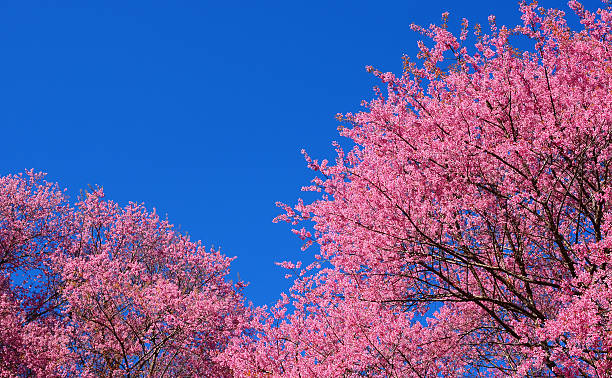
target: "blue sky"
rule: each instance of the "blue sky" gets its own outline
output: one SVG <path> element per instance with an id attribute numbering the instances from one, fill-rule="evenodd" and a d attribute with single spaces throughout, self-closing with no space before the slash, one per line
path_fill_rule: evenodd
<path id="1" fill-rule="evenodd" d="M 422 38 L 408 28 L 412 22 L 423 25 L 439 22 L 441 13 L 449 10 L 451 28 L 464 17 L 486 25 L 488 14 L 495 14 L 500 25 L 520 22 L 517 1 L 272 1 L 11 1 L 0 2 L 0 123 L 1 127 L 0 174 L 16 173 L 31 168 L 48 173 L 48 179 L 68 188 L 72 199 L 89 185 L 103 185 L 108 198 L 120 203 L 141 202 L 168 216 L 170 221 L 207 245 L 220 246 L 226 255 L 237 256 L 232 273 L 251 283 L 245 293 L 256 305 L 273 303 L 290 284 L 274 261 L 302 259 L 301 242 L 291 233 L 288 225 L 271 223 L 279 211 L 274 202 L 295 203 L 312 176 L 299 152 L 303 147 L 315 158 L 334 158 L 331 142 L 338 139 L 334 114 L 360 110 L 360 100 L 372 98 L 376 80 L 363 69 L 367 64 L 384 71 L 401 72 L 401 55 L 416 55 L 416 41 Z M 540 1 L 541 5 L 567 8 L 564 1 Z M 584 3 L 591 8 L 599 3 L 595 0 Z"/>

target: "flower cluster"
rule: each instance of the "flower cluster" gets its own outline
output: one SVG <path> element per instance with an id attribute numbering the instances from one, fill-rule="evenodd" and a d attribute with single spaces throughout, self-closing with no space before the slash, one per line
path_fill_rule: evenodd
<path id="1" fill-rule="evenodd" d="M 218 359 L 229 339 L 235 336 L 246 315 L 240 290 L 242 283 L 234 284 L 225 280 L 231 259 L 214 250 L 207 251 L 202 245 L 173 230 L 171 225 L 140 205 L 132 203 L 123 208 L 105 199 L 101 189 L 89 193 L 72 208 L 68 205 L 62 191 L 57 186 L 44 182 L 42 175 L 29 172 L 25 175 L 0 177 L 0 376 L 30 375 L 51 376 L 79 375 L 84 376 L 163 376 L 230 376 L 230 371 Z"/>
<path id="2" fill-rule="evenodd" d="M 445 26 L 413 27 L 433 42 L 432 47 L 420 41 L 422 65 L 406 64 L 403 76 L 368 69 L 386 85 L 387 93 L 367 103 L 365 111 L 337 117 L 347 123 L 338 130 L 355 145 L 348 152 L 338 146 L 336 164 L 321 164 L 307 156 L 308 165 L 319 175 L 307 189 L 323 193 L 321 199 L 292 207 L 280 203 L 285 213 L 276 219 L 306 226 L 295 231 L 303 240 L 315 239 L 321 266 L 298 276 L 292 289 L 270 312 L 262 309 L 250 324 L 251 333 L 232 341 L 232 366 L 237 375 L 342 376 L 475 376 L 486 375 L 543 376 L 612 375 L 612 289 L 612 209 L 612 13 L 609 8 L 590 13 L 574 0 L 568 3 L 583 25 L 582 31 L 570 30 L 563 11 L 543 9 L 524 3 L 520 6 L 523 24 L 512 28 L 497 25 L 491 16 L 488 35 L 476 29 L 474 49 L 466 48 L 468 21 L 457 38 Z M 532 41 L 533 49 L 522 51 L 512 45 L 516 36 Z"/>

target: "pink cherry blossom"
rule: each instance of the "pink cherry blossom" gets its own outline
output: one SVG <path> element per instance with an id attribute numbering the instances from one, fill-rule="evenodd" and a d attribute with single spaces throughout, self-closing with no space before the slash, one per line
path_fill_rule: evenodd
<path id="1" fill-rule="evenodd" d="M 609 8 L 590 12 L 574 0 L 568 4 L 581 21 L 582 30 L 570 30 L 563 11 L 521 4 L 522 24 L 515 27 L 498 26 L 491 16 L 488 35 L 476 29 L 473 49 L 466 46 L 468 21 L 457 38 L 445 26 L 412 27 L 434 43 L 419 42 L 421 65 L 407 64 L 401 77 L 369 68 L 386 86 L 387 92 L 368 102 L 364 111 L 339 117 L 347 123 L 338 129 L 354 145 L 345 150 L 336 144 L 338 155 L 334 164 L 321 164 L 306 155 L 308 165 L 319 174 L 308 189 L 322 194 L 318 201 L 290 206 L 279 204 L 286 212 L 276 219 L 298 226 L 294 232 L 307 243 L 317 242 L 316 263 L 297 276 L 291 290 L 272 309 L 260 308 L 246 326 L 251 331 L 230 342 L 226 359 L 238 376 L 383 376 L 387 377 L 480 376 L 612 376 L 612 292 L 609 285 L 612 272 L 612 213 L 608 204 L 612 199 L 612 13 Z M 523 52 L 513 45 L 516 35 L 531 41 L 533 49 Z"/>
<path id="2" fill-rule="evenodd" d="M 101 188 L 89 193 L 72 208 L 57 186 L 43 181 L 43 175 L 28 172 L 24 175 L 0 177 L 0 376 L 32 375 L 45 376 L 228 376 L 232 373 L 218 359 L 229 339 L 237 334 L 247 315 L 240 292 L 243 283 L 234 284 L 226 280 L 231 259 L 214 250 L 207 250 L 200 244 L 173 230 L 172 225 L 141 205 L 132 203 L 123 208 L 105 199 Z"/>

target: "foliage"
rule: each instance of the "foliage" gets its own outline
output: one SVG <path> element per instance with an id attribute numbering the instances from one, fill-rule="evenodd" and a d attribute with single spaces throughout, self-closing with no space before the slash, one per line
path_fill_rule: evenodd
<path id="1" fill-rule="evenodd" d="M 119 376 L 228 376 L 231 372 L 216 360 L 245 317 L 240 290 L 242 286 L 225 280 L 231 260 L 217 251 L 206 251 L 203 246 L 174 231 L 171 225 L 140 205 L 132 203 L 123 208 L 105 199 L 101 189 L 92 191 L 73 207 L 69 206 L 62 191 L 55 185 L 44 182 L 42 175 L 28 171 L 27 175 L 7 176 L 0 179 L 0 376 Z"/>
<path id="2" fill-rule="evenodd" d="M 413 27 L 433 41 L 433 48 L 419 42 L 422 65 L 407 64 L 401 77 L 368 68 L 386 84 L 387 91 L 366 104 L 366 111 L 340 116 L 349 124 L 340 131 L 356 145 L 347 152 L 337 144 L 336 163 L 307 159 L 309 166 L 320 174 L 306 190 L 321 192 L 320 200 L 291 207 L 281 204 L 286 213 L 276 218 L 296 225 L 308 220 L 314 227 L 294 230 L 302 239 L 320 246 L 316 262 L 303 270 L 298 264 L 282 263 L 298 274 L 291 291 L 270 312 L 262 307 L 248 325 L 251 332 L 232 342 L 225 357 L 238 375 L 341 376 L 459 376 L 490 375 L 541 376 L 612 375 L 612 326 L 610 322 L 612 258 L 611 166 L 612 160 L 612 13 L 609 7 L 591 13 L 574 0 L 568 3 L 580 20 L 583 30 L 571 31 L 562 11 L 521 4 L 522 26 L 498 27 L 490 17 L 490 34 L 482 36 L 478 27 L 474 52 L 467 50 L 468 24 L 457 38 L 443 26 Z M 519 51 L 510 42 L 513 35 L 533 41 L 533 51 Z"/>

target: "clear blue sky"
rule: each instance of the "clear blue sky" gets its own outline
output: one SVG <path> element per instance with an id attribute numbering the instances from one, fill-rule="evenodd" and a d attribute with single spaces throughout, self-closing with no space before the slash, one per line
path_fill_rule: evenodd
<path id="1" fill-rule="evenodd" d="M 143 202 L 207 245 L 221 246 L 225 254 L 238 257 L 232 271 L 251 283 L 245 294 L 257 304 L 273 303 L 290 284 L 274 261 L 302 259 L 301 242 L 289 231 L 290 226 L 270 222 L 279 213 L 275 201 L 294 203 L 312 176 L 299 152 L 304 147 L 315 158 L 333 157 L 331 142 L 337 138 L 335 113 L 360 110 L 360 100 L 373 98 L 372 87 L 377 83 L 363 68 L 369 64 L 383 71 L 401 72 L 401 54 L 415 55 L 418 35 L 409 29 L 410 22 L 426 25 L 439 22 L 442 11 L 451 11 L 450 26 L 456 26 L 463 17 L 486 25 L 488 14 L 495 14 L 500 25 L 520 22 L 517 1 L 399 1 L 33 1 L 1 1 L 0 6 L 0 116 L 0 174 L 16 173 L 28 168 L 48 172 L 48 179 L 68 188 L 72 198 L 89 184 L 103 186 L 108 198 L 124 204 L 128 201 Z M 566 7 L 564 1 L 541 1 L 541 5 Z M 593 0 L 586 3 L 590 7 L 599 3 Z"/>

